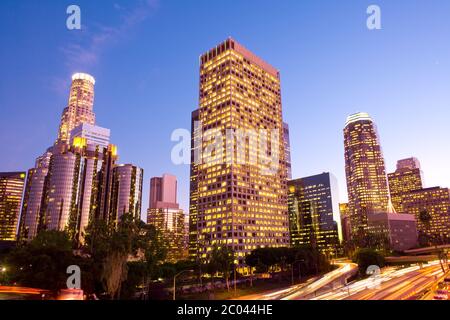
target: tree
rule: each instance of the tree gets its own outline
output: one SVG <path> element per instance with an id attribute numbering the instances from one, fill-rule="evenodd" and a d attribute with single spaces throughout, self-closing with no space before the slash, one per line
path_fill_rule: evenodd
<path id="1" fill-rule="evenodd" d="M 373 249 L 369 248 L 362 248 L 357 251 L 354 258 L 354 262 L 358 264 L 359 272 L 361 276 L 365 276 L 366 274 L 367 268 L 372 265 L 378 266 L 380 268 L 384 267 L 385 263 L 384 256 L 383 256 L 377 251 Z"/>
<path id="2" fill-rule="evenodd" d="M 42 231 L 29 243 L 22 243 L 16 249 L 12 250 L 6 258 L 11 280 L 23 286 L 33 287 L 55 291 L 66 286 L 67 274 L 67 267 L 71 265 L 86 265 L 80 262 L 81 258 L 74 256 L 72 252 L 72 244 L 70 239 L 66 232 L 50 230 L 48 231 Z"/>
<path id="3" fill-rule="evenodd" d="M 222 273 L 225 278 L 228 291 L 230 290 L 229 283 L 229 277 L 234 264 L 234 252 L 231 247 L 225 246 L 220 247 L 215 245 L 210 253 L 207 268 L 208 272 L 212 275 L 218 272 Z"/>

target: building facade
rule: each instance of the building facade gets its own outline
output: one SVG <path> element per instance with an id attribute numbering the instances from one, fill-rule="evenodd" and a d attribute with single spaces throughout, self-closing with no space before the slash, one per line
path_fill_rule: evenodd
<path id="1" fill-rule="evenodd" d="M 150 181 L 150 192 L 149 207 L 147 213 L 147 223 L 155 226 L 160 231 L 161 235 L 168 247 L 167 260 L 174 262 L 188 258 L 188 246 L 186 228 L 186 217 L 184 211 L 180 209 L 177 200 L 177 180 L 174 175 L 165 174 L 161 177 L 153 177 Z"/>
<path id="2" fill-rule="evenodd" d="M 371 239 L 370 247 L 374 248 L 398 251 L 400 252 L 417 247 L 418 243 L 418 234 L 415 216 L 410 214 L 384 213 L 375 213 L 368 216 L 368 228 Z"/>
<path id="3" fill-rule="evenodd" d="M 193 113 L 191 177 L 190 204 L 190 217 L 191 221 L 190 240 L 192 258 L 206 259 L 210 250 L 214 245 L 231 247 L 235 253 L 235 262 L 239 268 L 243 267 L 246 254 L 259 247 L 277 247 L 289 245 L 289 231 L 287 207 L 287 174 L 283 133 L 280 75 L 278 71 L 230 38 L 200 57 L 200 76 L 199 109 Z"/>
<path id="4" fill-rule="evenodd" d="M 441 244 L 450 243 L 450 192 L 448 188 L 434 187 L 430 188 L 420 189 L 406 193 L 403 198 L 403 204 L 404 212 L 414 215 L 416 219 L 419 236 L 419 240 L 422 245 Z"/>
<path id="5" fill-rule="evenodd" d="M 93 112 L 95 79 L 91 75 L 84 73 L 77 73 L 72 76 L 72 82 L 70 90 L 68 105 L 63 111 L 59 128 L 58 141 L 69 144 L 70 140 L 71 131 L 76 127 L 84 123 L 94 125 L 95 123 L 95 113 Z"/>
<path id="6" fill-rule="evenodd" d="M 26 172 L 0 172 L 0 241 L 17 241 L 17 232 L 20 215 L 21 206 L 25 183 L 26 177 Z"/>
<path id="7" fill-rule="evenodd" d="M 385 164 L 377 131 L 375 124 L 367 113 L 359 113 L 348 116 L 344 131 L 345 164 L 348 198 L 348 208 L 350 216 L 352 232 L 352 238 L 357 239 L 362 241 L 367 235 L 367 216 L 373 213 L 377 213 L 388 212 L 389 202 L 389 197 L 387 177 L 385 168 Z"/>
<path id="8" fill-rule="evenodd" d="M 403 205 L 403 199 L 405 195 L 412 191 L 418 190 L 423 188 L 423 179 L 422 181 L 423 174 L 421 170 L 419 161 L 415 158 L 409 158 L 407 159 L 399 160 L 397 163 L 397 167 L 395 172 L 388 174 L 389 187 L 391 198 L 392 204 L 397 212 L 405 212 Z"/>
<path id="9" fill-rule="evenodd" d="M 288 200 L 290 228 L 291 245 L 295 246 L 310 245 L 317 248 L 323 252 L 335 253 L 339 244 L 338 225 L 336 221 L 339 217 L 339 209 L 338 200 L 337 183 L 333 175 L 329 173 L 323 173 L 321 174 L 294 180 L 288 181 Z"/>
<path id="10" fill-rule="evenodd" d="M 340 203 L 339 206 L 342 234 L 342 240 L 346 243 L 350 241 L 351 239 L 351 227 L 350 216 L 348 207 L 348 203 Z"/>
<path id="11" fill-rule="evenodd" d="M 142 190 L 144 170 L 143 169 L 131 164 L 117 165 L 113 170 L 113 178 L 111 203 L 111 219 L 117 224 L 123 214 L 131 214 L 137 219 L 141 219 Z"/>

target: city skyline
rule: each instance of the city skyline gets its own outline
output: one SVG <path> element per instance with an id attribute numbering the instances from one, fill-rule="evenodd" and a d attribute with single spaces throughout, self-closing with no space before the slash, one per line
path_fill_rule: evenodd
<path id="1" fill-rule="evenodd" d="M 225 30 L 221 27 L 205 36 L 199 33 L 186 49 L 186 55 L 180 58 L 188 67 L 177 64 L 183 79 L 188 79 L 186 89 L 176 98 L 170 98 L 170 84 L 165 76 L 160 84 L 156 81 L 166 66 L 169 74 L 175 76 L 175 69 L 167 64 L 160 65 L 165 59 L 157 55 L 154 61 L 138 56 L 139 63 L 155 71 L 139 90 L 137 81 L 146 77 L 137 71 L 131 90 L 125 83 L 132 77 L 123 66 L 108 71 L 129 40 L 135 47 L 139 38 L 146 34 L 144 25 L 160 21 L 170 3 L 160 3 L 155 7 L 150 7 L 149 19 L 129 27 L 133 36 L 121 43 L 111 43 L 99 57 L 106 56 L 96 63 L 67 67 L 63 61 L 42 74 L 34 61 L 25 63 L 37 74 L 26 76 L 2 62 L 3 69 L 11 83 L 1 83 L 0 102 L 5 123 L 0 130 L 4 155 L 0 161 L 1 171 L 25 171 L 32 167 L 34 160 L 53 142 L 61 111 L 66 103 L 70 75 L 76 71 L 92 74 L 96 79 L 96 100 L 94 107 L 100 125 L 111 129 L 113 141 L 118 145 L 122 163 L 134 163 L 145 170 L 143 199 L 148 199 L 148 178 L 170 172 L 179 178 L 180 206 L 187 212 L 189 193 L 189 166 L 174 166 L 170 160 L 170 151 L 174 144 L 170 139 L 170 132 L 178 128 L 189 128 L 190 113 L 198 104 L 196 94 L 198 90 L 198 55 L 231 35 L 251 50 L 280 69 L 283 95 L 283 120 L 290 124 L 293 179 L 327 171 L 337 175 L 341 203 L 345 201 L 346 190 L 342 150 L 343 144 L 341 133 L 348 115 L 357 111 L 368 111 L 377 124 L 386 164 L 386 172 L 394 172 L 396 160 L 414 156 L 420 160 L 425 174 L 426 187 L 437 186 L 446 187 L 450 186 L 450 170 L 443 170 L 449 151 L 439 147 L 445 144 L 445 116 L 450 97 L 447 90 L 449 81 L 449 48 L 440 42 L 427 41 L 428 49 L 413 47 L 418 50 L 411 54 L 408 61 L 388 71 L 376 71 L 383 59 L 374 53 L 378 44 L 387 51 L 394 41 L 403 40 L 396 48 L 405 50 L 414 44 L 404 38 L 409 28 L 418 28 L 412 25 L 397 25 L 393 15 L 408 14 L 397 5 L 380 2 L 385 17 L 382 30 L 371 33 L 365 26 L 364 5 L 352 7 L 346 4 L 338 6 L 330 4 L 337 16 L 333 18 L 328 10 L 322 12 L 316 5 L 296 5 L 309 13 L 323 13 L 325 20 L 338 21 L 344 17 L 350 19 L 351 28 L 357 28 L 351 34 L 364 44 L 364 49 L 355 53 L 356 63 L 344 63 L 350 51 L 340 44 L 334 64 L 331 57 L 316 46 L 314 38 L 305 36 L 303 44 L 289 42 L 287 38 L 271 34 L 268 39 L 255 38 L 235 26 Z M 343 67 L 355 71 L 356 80 L 344 78 L 343 84 L 330 89 L 324 97 L 317 97 L 328 85 L 336 85 L 334 78 L 319 86 L 329 73 L 318 67 L 319 63 L 329 63 L 338 74 L 332 77 L 343 76 Z M 447 7 L 448 3 L 442 2 L 422 11 L 424 18 L 442 17 L 442 7 Z M 434 32 L 434 41 L 447 32 L 438 28 L 438 24 L 428 24 L 422 33 L 424 38 Z M 334 43 L 350 26 L 344 25 L 324 37 Z M 15 26 L 12 20 L 15 15 L 2 10 L 2 26 Z M 52 40 L 45 40 L 54 50 L 37 48 L 38 52 L 46 52 L 54 58 L 60 53 Z M 12 45 L 2 61 L 7 61 L 10 53 L 25 58 L 27 53 L 19 53 L 20 44 Z M 66 80 L 56 82 L 59 92 L 49 88 L 48 79 L 57 75 Z M 419 60 L 422 74 L 413 76 L 406 71 Z M 99 17 L 85 17 L 83 24 L 91 31 Z M 67 33 L 77 44 L 80 36 L 67 30 L 58 30 L 59 39 Z M 120 109 L 124 104 L 131 114 L 142 112 L 143 116 L 122 117 Z M 306 47 L 313 46 L 305 58 L 300 50 L 294 50 L 298 56 L 283 52 Z M 356 71 L 360 68 L 387 81 L 377 81 Z M 26 117 L 19 111 L 21 105 L 35 105 Z M 326 23 L 308 20 L 303 23 L 320 29 Z M 162 52 L 169 52 L 173 47 L 160 38 Z M 143 122 L 155 118 L 166 125 L 158 124 L 153 128 Z M 88 12 L 96 6 L 80 1 L 80 7 Z M 388 65 L 399 64 L 400 56 L 393 54 Z M 34 10 L 25 10 L 23 16 L 16 23 L 22 22 Z M 418 80 L 433 78 L 432 87 Z M 24 1 L 23 9 L 31 9 L 35 6 Z M 50 14 L 59 14 L 56 6 L 51 8 Z M 45 75 L 36 82 L 30 81 L 40 74 Z M 248 5 L 242 4 L 244 14 L 249 10 Z M 406 108 L 414 108 L 415 114 L 408 113 Z M 133 71 L 137 64 L 130 62 L 129 66 Z M 264 2 L 262 8 L 270 7 L 270 2 Z M 151 47 L 143 45 L 144 51 L 148 53 Z M 286 13 L 282 6 L 276 14 Z M 44 21 L 41 28 L 51 28 Z M 107 8 L 113 14 L 119 9 Z M 321 135 L 312 134 L 315 130 L 321 131 Z M 161 104 L 162 99 L 168 99 L 167 104 Z M 144 200 L 143 217 L 147 208 Z M 127 13 L 135 7 L 130 4 Z M 308 69 L 307 62 L 315 66 Z M 130 59 L 136 55 L 128 52 Z M 7 37 L 7 45 L 13 39 Z M 386 90 L 391 85 L 395 90 Z M 432 48 L 437 50 L 430 56 Z M 18 89 L 10 90 L 16 84 Z M 216 4 L 219 8 L 226 5 Z M 323 53 L 314 57 L 317 52 Z M 296 62 L 303 57 L 304 61 Z"/>

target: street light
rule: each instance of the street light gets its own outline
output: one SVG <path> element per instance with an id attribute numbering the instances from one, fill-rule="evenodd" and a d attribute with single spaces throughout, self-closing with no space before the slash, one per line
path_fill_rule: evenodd
<path id="1" fill-rule="evenodd" d="M 176 300 L 176 278 L 183 273 L 188 272 L 194 272 L 194 270 L 190 269 L 189 270 L 185 270 L 181 271 L 174 276 L 173 283 L 173 300 Z"/>

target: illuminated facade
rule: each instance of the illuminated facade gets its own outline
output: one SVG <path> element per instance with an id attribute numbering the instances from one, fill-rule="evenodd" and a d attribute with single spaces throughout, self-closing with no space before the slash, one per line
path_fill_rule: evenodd
<path id="1" fill-rule="evenodd" d="M 344 132 L 345 163 L 350 221 L 352 232 L 352 238 L 357 239 L 363 239 L 367 234 L 367 217 L 369 214 L 376 213 L 388 212 L 389 200 L 388 184 L 384 160 L 375 124 L 367 113 L 359 113 L 348 116 Z"/>
<path id="2" fill-rule="evenodd" d="M 347 242 L 351 240 L 351 227 L 350 216 L 348 207 L 348 203 L 340 203 L 339 206 L 342 234 L 342 241 Z"/>
<path id="3" fill-rule="evenodd" d="M 339 209 L 338 200 L 337 183 L 333 175 L 329 173 L 325 173 L 317 175 L 288 181 L 288 200 L 291 244 L 294 246 L 307 245 L 311 245 L 324 252 L 335 252 L 339 243 L 338 230 L 338 226 L 335 220 L 339 218 Z"/>
<path id="4" fill-rule="evenodd" d="M 153 225 L 160 231 L 162 236 L 168 245 L 168 249 L 167 260 L 174 262 L 188 258 L 188 248 L 186 238 L 186 218 L 183 210 L 179 208 L 177 201 L 177 181 L 174 175 L 165 174 L 161 177 L 153 177 L 150 181 L 150 195 L 149 208 L 147 212 L 147 223 Z"/>
<path id="5" fill-rule="evenodd" d="M 44 192 L 46 185 L 51 156 L 51 152 L 47 152 L 37 158 L 35 167 L 30 169 L 28 172 L 26 184 L 22 209 L 19 233 L 20 240 L 31 240 L 37 235 L 39 226 Z"/>
<path id="6" fill-rule="evenodd" d="M 416 218 L 419 235 L 425 243 L 437 244 L 444 243 L 450 243 L 450 192 L 448 188 L 433 187 L 433 188 L 420 189 L 406 193 L 403 197 L 403 204 L 404 212 L 414 215 Z"/>
<path id="7" fill-rule="evenodd" d="M 200 76 L 199 109 L 193 113 L 190 207 L 190 252 L 192 258 L 206 258 L 214 244 L 230 246 L 234 250 L 238 267 L 244 267 L 244 256 L 256 247 L 280 247 L 289 245 L 289 226 L 287 208 L 287 173 L 284 148 L 280 77 L 279 72 L 232 39 L 228 39 L 200 57 Z M 264 153 L 256 148 L 250 137 L 245 138 L 241 152 L 237 144 L 229 145 L 233 138 L 228 139 L 227 134 L 239 131 L 258 132 L 262 129 L 277 133 L 271 139 L 272 147 Z M 274 164 L 276 168 L 271 174 L 266 172 L 267 163 Z M 263 144 L 263 138 L 257 137 L 258 142 Z M 195 118 L 200 122 L 195 124 Z"/>
<path id="8" fill-rule="evenodd" d="M 111 215 L 110 219 L 116 223 L 118 223 L 123 214 L 131 214 L 137 219 L 141 219 L 142 190 L 144 170 L 143 169 L 131 164 L 124 164 L 116 166 L 113 170 L 113 178 L 111 202 Z"/>
<path id="9" fill-rule="evenodd" d="M 292 174 L 291 155 L 290 139 L 289 134 L 289 126 L 287 123 L 283 123 L 283 133 L 285 152 L 285 159 L 287 174 L 287 179 L 290 180 L 292 179 Z"/>
<path id="10" fill-rule="evenodd" d="M 26 176 L 26 172 L 0 172 L 0 241 L 15 241 L 17 238 L 17 231 L 19 220 L 20 211 Z"/>
<path id="11" fill-rule="evenodd" d="M 58 136 L 58 141 L 63 142 L 68 144 L 70 141 L 70 135 L 72 130 L 83 123 L 94 125 L 95 123 L 95 115 L 93 111 L 95 79 L 90 75 L 83 73 L 77 73 L 72 76 L 72 83 L 70 91 L 68 105 L 64 110 L 61 119 Z"/>
<path id="12" fill-rule="evenodd" d="M 45 190 L 40 222 L 37 229 L 66 230 L 71 238 L 76 239 L 79 243 L 83 242 L 85 229 L 91 219 L 105 216 L 99 211 L 106 206 L 102 201 L 109 201 L 110 196 L 103 194 L 109 190 L 104 186 L 104 176 L 112 176 L 112 169 L 109 164 L 114 163 L 117 158 L 117 151 L 116 146 L 110 145 L 104 148 L 83 137 L 73 137 L 71 145 L 65 150 L 54 153 L 51 157 Z"/>
<path id="13" fill-rule="evenodd" d="M 421 189 L 423 188 L 423 184 L 422 180 L 423 174 L 421 170 L 419 161 L 415 158 L 410 158 L 406 159 L 400 160 L 397 163 L 397 167 L 395 172 L 388 174 L 389 187 L 391 198 L 392 204 L 397 212 L 404 212 L 405 210 L 403 207 L 403 197 L 408 193 L 412 191 Z"/>

